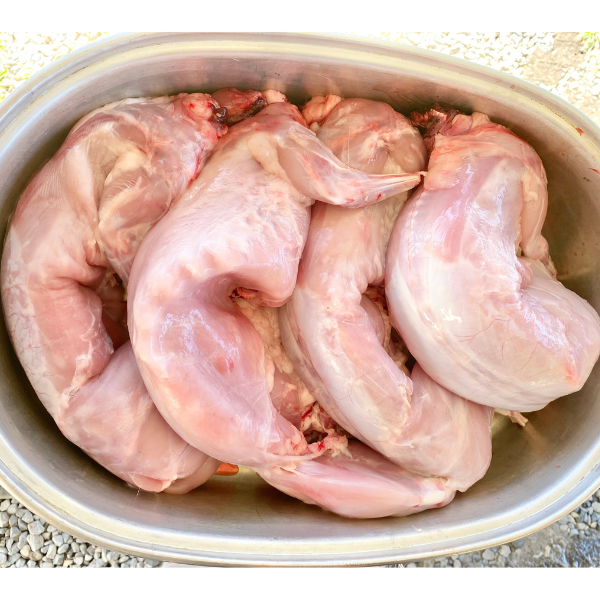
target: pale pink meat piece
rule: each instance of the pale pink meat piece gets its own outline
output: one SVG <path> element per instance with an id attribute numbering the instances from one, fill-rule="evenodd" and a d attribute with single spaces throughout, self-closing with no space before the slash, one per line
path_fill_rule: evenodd
<path id="1" fill-rule="evenodd" d="M 420 175 L 369 175 L 354 171 L 335 158 L 307 127 L 298 109 L 287 102 L 274 102 L 256 116 L 234 126 L 220 142 L 197 180 L 172 210 L 153 228 L 142 244 L 131 273 L 128 318 L 134 351 L 143 377 L 156 405 L 172 427 L 188 442 L 222 461 L 250 466 L 288 466 L 326 451 L 328 439 L 310 446 L 300 431 L 275 411 L 269 393 L 263 343 L 254 327 L 229 298 L 234 289 L 254 290 L 263 305 L 279 306 L 287 300 L 294 289 L 298 264 L 308 230 L 310 207 L 316 199 L 349 206 L 365 205 L 410 188 L 420 180 Z"/>
<path id="2" fill-rule="evenodd" d="M 386 247 L 393 224 L 406 198 L 404 194 L 363 209 L 349 210 L 317 203 L 314 208 L 307 242 L 300 265 L 297 284 L 291 299 L 279 312 L 284 346 L 298 373 L 325 411 L 346 430 L 399 465 L 426 476 L 444 476 L 457 489 L 463 491 L 484 475 L 491 460 L 491 411 L 461 398 L 439 386 L 417 367 L 413 382 L 404 366 L 405 358 L 391 340 L 391 326 L 384 308 L 377 308 L 364 293 L 372 296 L 377 291 L 366 286 L 383 284 Z M 349 99 L 338 102 L 330 113 L 324 115 L 316 134 L 340 158 L 354 167 L 371 172 L 399 172 L 422 168 L 427 157 L 420 134 L 407 119 L 383 103 L 360 99 Z"/>
<path id="3" fill-rule="evenodd" d="M 124 291 L 112 271 L 126 282 L 133 258 L 144 235 L 178 198 L 197 175 L 224 129 L 218 121 L 223 115 L 215 101 L 205 94 L 182 94 L 176 97 L 124 100 L 94 111 L 79 121 L 55 156 L 38 172 L 21 197 L 8 230 L 2 261 L 2 301 L 10 337 L 31 384 L 65 436 L 115 475 L 147 491 L 160 491 L 177 482 L 171 491 L 182 493 L 206 480 L 217 468 L 220 462 L 191 447 L 174 432 L 156 410 L 140 376 L 126 331 Z"/>
<path id="4" fill-rule="evenodd" d="M 376 518 L 390 516 L 405 516 L 429 509 L 445 506 L 454 498 L 456 491 L 442 478 L 428 478 L 416 475 L 391 462 L 367 446 L 357 441 L 349 441 L 348 446 L 349 455 L 340 453 L 332 457 L 327 455 L 301 464 L 294 468 L 275 467 L 268 469 L 256 469 L 259 475 L 279 490 L 308 504 L 314 504 L 340 515 L 351 518 Z"/>
<path id="5" fill-rule="evenodd" d="M 386 293 L 392 320 L 418 364 L 435 380 L 453 392 L 478 403 L 510 411 L 535 411 L 557 398 L 581 389 L 600 354 L 600 319 L 592 306 L 551 277 L 555 272 L 541 230 L 547 210 L 546 174 L 540 159 L 531 146 L 481 113 L 449 117 L 439 112 L 433 115 L 435 146 L 430 158 L 428 175 L 400 214 L 391 236 L 386 261 Z"/>

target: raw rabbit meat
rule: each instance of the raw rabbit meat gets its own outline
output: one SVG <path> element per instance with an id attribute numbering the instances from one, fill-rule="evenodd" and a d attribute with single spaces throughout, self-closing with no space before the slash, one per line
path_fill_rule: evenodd
<path id="1" fill-rule="evenodd" d="M 96 110 L 79 121 L 55 156 L 38 172 L 21 197 L 9 227 L 2 259 L 2 301 L 9 333 L 18 356 L 33 387 L 65 436 L 115 475 L 144 490 L 183 493 L 204 482 L 219 467 L 219 462 L 187 444 L 169 427 L 153 405 L 140 376 L 128 337 L 125 320 L 124 290 L 114 272 L 125 282 L 141 239 L 198 174 L 210 152 L 225 129 L 219 122 L 226 114 L 209 95 L 183 94 L 176 97 L 124 100 Z"/>
<path id="2" fill-rule="evenodd" d="M 454 498 L 456 491 L 441 478 L 427 478 L 413 474 L 386 459 L 372 449 L 357 441 L 349 441 L 348 448 L 350 455 L 340 453 L 333 457 L 325 456 L 303 463 L 292 469 L 278 467 L 256 470 L 266 481 L 278 489 L 309 504 L 315 504 L 325 509 L 349 518 L 374 518 L 390 516 L 403 516 L 446 505 Z"/>
<path id="3" fill-rule="evenodd" d="M 427 374 L 453 392 L 478 403 L 510 411 L 532 411 L 541 409 L 550 401 L 581 389 L 600 353 L 600 318 L 588 303 L 553 278 L 555 271 L 541 231 L 547 208 L 546 175 L 541 161 L 532 147 L 479 112 L 470 116 L 436 110 L 416 119 L 431 128 L 428 139 L 435 142 L 426 179 L 401 212 L 392 232 L 386 259 L 386 293 L 392 320 L 410 351 Z"/>
<path id="4" fill-rule="evenodd" d="M 142 376 L 159 410 L 173 428 L 192 445 L 223 461 L 255 467 L 274 465 L 287 466 L 310 458 L 341 442 L 337 435 L 309 445 L 301 432 L 275 410 L 270 397 L 263 344 L 257 331 L 231 300 L 230 296 L 237 288 L 253 291 L 264 306 L 279 306 L 287 300 L 294 289 L 298 264 L 308 230 L 310 207 L 316 199 L 347 206 L 364 206 L 417 185 L 420 174 L 374 176 L 354 171 L 336 159 L 310 131 L 298 109 L 285 101 L 274 101 L 254 117 L 234 126 L 218 145 L 201 174 L 181 200 L 145 238 L 135 262 L 128 291 L 130 311 L 128 317 L 133 346 Z M 264 92 L 267 102 L 284 98 L 280 92 Z"/>
<path id="5" fill-rule="evenodd" d="M 400 466 L 426 476 L 445 476 L 451 486 L 463 491 L 484 475 L 491 459 L 491 438 L 490 423 L 493 411 L 467 401 L 439 386 L 416 366 L 412 382 L 391 340 L 391 328 L 384 309 L 378 310 L 364 294 L 368 285 L 383 285 L 386 247 L 393 224 L 406 199 L 406 193 L 365 208 L 349 210 L 320 203 L 314 205 L 307 243 L 300 263 L 297 284 L 291 299 L 280 311 L 282 341 L 296 371 L 326 412 L 347 431 Z M 316 134 L 341 160 L 368 172 L 400 172 L 423 169 L 427 153 L 420 135 L 407 119 L 386 104 L 362 99 L 348 99 L 334 103 L 317 97 L 315 109 L 312 100 L 305 108 L 305 113 L 323 118 Z M 324 108 L 333 104 L 334 108 L 327 114 Z"/>

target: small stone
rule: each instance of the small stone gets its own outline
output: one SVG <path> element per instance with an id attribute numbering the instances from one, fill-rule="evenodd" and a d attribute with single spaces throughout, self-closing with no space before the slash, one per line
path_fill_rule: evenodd
<path id="1" fill-rule="evenodd" d="M 33 568 L 37 567 L 37 563 L 33 560 L 29 559 L 31 560 L 28 560 L 27 565 L 28 568 Z"/>
<path id="2" fill-rule="evenodd" d="M 23 508 L 18 508 L 15 513 L 18 518 L 21 518 L 25 512 L 25 509 Z"/>
<path id="3" fill-rule="evenodd" d="M 22 568 L 26 566 L 27 562 L 24 558 L 19 558 L 16 562 L 15 564 L 16 568 Z"/>
<path id="4" fill-rule="evenodd" d="M 27 531 L 27 524 L 20 518 L 19 517 L 17 525 L 21 531 Z"/>
<path id="5" fill-rule="evenodd" d="M 27 537 L 28 533 L 24 532 L 22 533 L 21 533 L 18 539 L 17 545 L 19 550 L 20 550 L 24 547 L 27 542 Z"/>
<path id="6" fill-rule="evenodd" d="M 596 501 L 591 504 L 592 508 L 595 513 L 600 513 L 600 502 L 596 502 Z"/>
<path id="7" fill-rule="evenodd" d="M 578 523 L 577 525 L 577 529 L 581 530 L 585 530 L 588 529 L 588 525 L 584 523 Z"/>
<path id="8" fill-rule="evenodd" d="M 2 511 L 1 513 L 0 511 L 0 527 L 4 528 L 8 526 L 10 517 L 6 511 Z"/>
<path id="9" fill-rule="evenodd" d="M 40 564 L 40 568 L 54 568 L 54 566 L 52 562 L 43 562 Z"/>
<path id="10" fill-rule="evenodd" d="M 119 556 L 120 556 L 118 552 L 110 551 L 107 554 L 108 562 L 111 564 L 118 562 Z"/>
<path id="11" fill-rule="evenodd" d="M 45 531 L 42 535 L 42 536 L 45 541 L 49 541 L 51 538 L 51 533 L 47 531 Z"/>
<path id="12" fill-rule="evenodd" d="M 569 527 L 567 525 L 563 524 L 561 524 L 559 528 L 563 533 L 567 533 L 569 531 Z"/>
<path id="13" fill-rule="evenodd" d="M 35 535 L 41 535 L 44 531 L 44 527 L 38 520 L 34 521 L 28 525 L 28 530 L 30 534 Z"/>
<path id="14" fill-rule="evenodd" d="M 8 537 L 11 538 L 18 538 L 21 534 L 22 532 L 16 527 L 10 527 L 9 531 L 8 532 Z"/>
<path id="15" fill-rule="evenodd" d="M 69 547 L 69 549 L 66 554 L 66 558 L 70 559 L 73 558 L 73 557 L 75 553 Z"/>
<path id="16" fill-rule="evenodd" d="M 521 538 L 512 542 L 512 545 L 516 548 L 522 548 L 525 543 L 525 538 Z"/>
<path id="17" fill-rule="evenodd" d="M 42 548 L 44 544 L 44 540 L 42 536 L 38 534 L 29 534 L 27 537 L 27 541 L 33 551 L 38 551 Z"/>
<path id="18" fill-rule="evenodd" d="M 72 551 L 75 553 L 79 552 L 79 544 L 75 542 L 71 542 L 70 546 Z"/>
<path id="19" fill-rule="evenodd" d="M 53 526 L 52 525 L 48 525 L 47 530 L 48 532 L 52 533 L 58 530 Z"/>
<path id="20" fill-rule="evenodd" d="M 120 568 L 130 568 L 130 565 L 127 563 L 122 563 L 121 565 L 120 563 Z M 415 566 L 416 568 L 416 565 Z"/>
<path id="21" fill-rule="evenodd" d="M 11 503 L 9 499 L 5 499 L 7 500 L 3 500 L 0 504 L 0 512 L 6 512 Z"/>
<path id="22" fill-rule="evenodd" d="M 507 545 L 501 545 L 499 551 L 500 555 L 501 555 L 506 558 L 507 557 L 510 555 L 511 551 L 510 547 Z"/>
<path id="23" fill-rule="evenodd" d="M 71 566 L 72 565 L 74 561 L 70 559 L 65 559 L 63 563 L 63 568 L 67 568 Z"/>
<path id="24" fill-rule="evenodd" d="M 15 516 L 17 515 L 11 515 L 9 518 L 8 525 L 11 527 L 17 527 L 18 525 L 18 518 Z"/>
<path id="25" fill-rule="evenodd" d="M 82 556 L 76 556 L 75 555 L 74 560 L 75 565 L 81 566 L 82 565 L 84 561 L 84 557 Z"/>
<path id="26" fill-rule="evenodd" d="M 8 514 L 10 515 L 14 515 L 17 511 L 17 504 L 15 503 L 11 503 L 6 509 Z"/>
<path id="27" fill-rule="evenodd" d="M 58 548 L 57 553 L 60 555 L 65 554 L 70 548 L 69 544 L 65 543 L 64 543 Z"/>
<path id="28" fill-rule="evenodd" d="M 48 550 L 46 554 L 46 558 L 50 559 L 54 559 L 54 558 L 57 554 L 57 549 L 55 545 L 51 544 L 48 548 Z"/>
<path id="29" fill-rule="evenodd" d="M 40 561 L 43 559 L 43 555 L 41 552 L 37 551 L 32 551 L 30 555 L 30 559 L 32 559 L 36 561 Z"/>
<path id="30" fill-rule="evenodd" d="M 64 555 L 60 554 L 57 554 L 52 561 L 55 566 L 60 566 L 63 564 L 64 560 Z"/>
<path id="31" fill-rule="evenodd" d="M 120 555 L 119 562 L 119 563 L 123 563 L 127 562 L 130 558 L 128 555 Z"/>
<path id="32" fill-rule="evenodd" d="M 101 568 L 106 566 L 106 561 L 104 561 L 102 557 L 95 559 L 93 563 L 97 568 Z"/>
<path id="33" fill-rule="evenodd" d="M 488 548 L 489 549 L 484 550 L 482 555 L 484 560 L 488 560 L 489 561 L 494 560 L 496 555 L 495 554 L 492 550 Z"/>
<path id="34" fill-rule="evenodd" d="M 154 568 L 158 566 L 159 566 L 161 561 L 154 559 L 145 559 L 145 564 L 147 567 Z"/>
<path id="35" fill-rule="evenodd" d="M 87 554 L 84 556 L 84 560 L 85 562 L 89 562 L 94 558 L 91 555 Z"/>
<path id="36" fill-rule="evenodd" d="M 22 516 L 21 519 L 27 524 L 29 524 L 33 522 L 34 520 L 32 513 L 28 510 L 26 510 Z"/>
<path id="37" fill-rule="evenodd" d="M 455 559 L 453 562 L 453 568 L 461 568 L 462 566 L 462 564 L 460 560 L 459 559 Z"/>
<path id="38" fill-rule="evenodd" d="M 58 547 L 60 547 L 63 543 L 63 538 L 61 534 L 57 534 L 52 536 L 52 542 Z"/>
<path id="39" fill-rule="evenodd" d="M 29 558 L 31 551 L 29 544 L 26 544 L 20 551 L 21 556 L 22 556 L 25 558 Z"/>
<path id="40" fill-rule="evenodd" d="M 6 563 L 8 559 L 7 555 L 2 553 L 0 553 L 0 565 L 2 565 Z"/>

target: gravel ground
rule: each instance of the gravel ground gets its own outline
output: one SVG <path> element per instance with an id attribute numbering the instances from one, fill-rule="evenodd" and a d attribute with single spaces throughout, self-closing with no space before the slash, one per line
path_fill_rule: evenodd
<path id="1" fill-rule="evenodd" d="M 579 108 L 600 126 L 600 40 L 589 36 L 582 41 L 578 33 L 381 33 L 375 37 L 425 48 L 473 61 L 517 76 L 540 86 L 560 96 Z M 395 567 L 587 567 L 600 565 L 600 489 L 577 509 L 554 524 L 534 534 L 511 543 L 477 552 L 390 566 Z M 132 568 L 148 568 L 173 565 L 153 560 L 138 558 L 103 549 L 59 531 L 12 498 L 0 486 L 0 567 L 89 568 L 109 567 Z M 0 103 L 19 85 L 40 69 L 69 52 L 107 34 L 99 32 L 79 33 L 0 33 Z M 590 39 L 591 49 L 586 49 L 585 39 Z"/>

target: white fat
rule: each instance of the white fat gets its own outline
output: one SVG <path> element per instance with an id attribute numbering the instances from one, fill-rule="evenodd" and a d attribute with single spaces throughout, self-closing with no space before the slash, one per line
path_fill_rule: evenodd
<path id="1" fill-rule="evenodd" d="M 315 399 L 309 391 L 304 383 L 296 374 L 292 363 L 282 346 L 279 324 L 278 309 L 273 307 L 261 306 L 256 299 L 233 298 L 235 302 L 241 311 L 250 321 L 259 335 L 264 346 L 265 358 L 265 369 L 270 392 L 274 384 L 274 367 L 290 376 L 294 386 L 298 391 L 298 397 L 302 407 L 307 407 L 315 403 Z"/>

